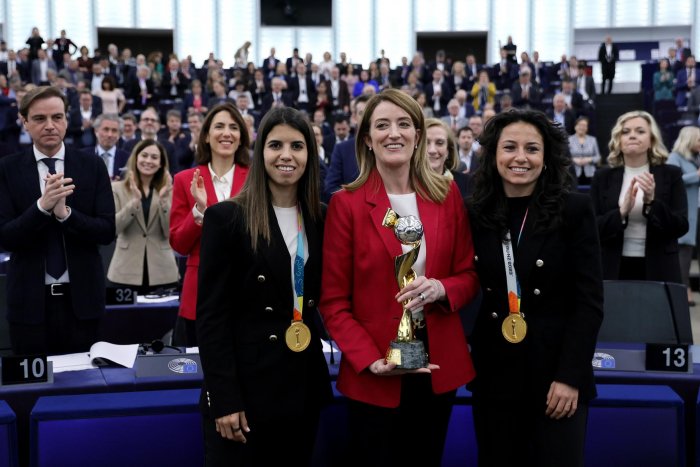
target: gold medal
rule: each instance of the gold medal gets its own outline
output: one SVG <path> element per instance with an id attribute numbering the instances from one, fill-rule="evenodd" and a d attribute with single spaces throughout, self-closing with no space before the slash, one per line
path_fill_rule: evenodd
<path id="1" fill-rule="evenodd" d="M 519 343 L 523 341 L 527 333 L 527 324 L 520 313 L 509 313 L 508 317 L 503 321 L 502 328 L 502 334 L 507 341 L 511 343 Z"/>
<path id="2" fill-rule="evenodd" d="M 286 331 L 285 338 L 287 346 L 294 352 L 300 352 L 306 349 L 310 343 L 311 339 L 311 333 L 309 328 L 301 321 L 293 321 Z"/>

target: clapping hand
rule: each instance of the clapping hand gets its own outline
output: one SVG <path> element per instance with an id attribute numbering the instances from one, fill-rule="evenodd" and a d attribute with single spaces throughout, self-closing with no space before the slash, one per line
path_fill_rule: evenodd
<path id="1" fill-rule="evenodd" d="M 628 216 L 630 212 L 634 206 L 638 189 L 636 179 L 635 177 L 625 193 L 623 200 L 620 206 L 620 214 L 623 219 Z"/>
<path id="2" fill-rule="evenodd" d="M 655 184 L 654 178 L 653 174 L 647 172 L 636 176 L 635 179 L 637 185 L 643 192 L 643 204 L 650 204 L 654 200 Z"/>
<path id="3" fill-rule="evenodd" d="M 198 168 L 194 170 L 193 178 L 191 184 L 190 190 L 196 204 L 195 204 L 198 211 L 203 214 L 206 209 L 207 205 L 207 194 L 204 185 L 203 177 L 200 174 L 200 169 Z"/>
<path id="4" fill-rule="evenodd" d="M 161 204 L 164 205 L 170 200 L 173 186 L 172 183 L 172 177 L 167 169 L 164 173 L 164 176 L 166 180 L 166 184 L 159 190 L 159 199 Z"/>

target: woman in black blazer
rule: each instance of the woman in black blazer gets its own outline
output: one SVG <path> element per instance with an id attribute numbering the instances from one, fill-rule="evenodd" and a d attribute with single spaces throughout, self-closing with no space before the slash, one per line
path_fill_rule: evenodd
<path id="1" fill-rule="evenodd" d="M 634 111 L 621 115 L 612 131 L 609 147 L 608 166 L 595 172 L 591 186 L 591 193 L 597 218 L 602 250 L 603 271 L 605 279 L 646 280 L 681 282 L 677 239 L 688 231 L 687 202 L 681 171 L 678 167 L 665 164 L 668 154 L 663 144 L 659 130 L 652 116 L 645 111 Z"/>
<path id="2" fill-rule="evenodd" d="M 469 210 L 478 272 L 484 297 L 471 338 L 471 349 L 477 376 L 469 386 L 473 393 L 473 410 L 480 466 L 582 466 L 588 402 L 596 395 L 591 362 L 603 311 L 603 293 L 599 246 L 593 210 L 588 196 L 569 191 L 567 139 L 542 112 L 515 110 L 499 114 L 488 122 L 481 137 L 482 163 L 475 175 L 475 187 Z"/>
<path id="3" fill-rule="evenodd" d="M 235 198 L 207 208 L 203 224 L 199 271 L 199 286 L 196 327 L 204 375 L 204 386 L 201 397 L 207 466 L 232 465 L 243 466 L 282 465 L 307 466 L 310 462 L 321 408 L 331 397 L 328 371 L 322 349 L 319 331 L 314 325 L 320 291 L 323 220 L 318 187 L 318 157 L 312 130 L 302 115 L 292 108 L 279 108 L 269 112 L 262 121 L 250 173 L 242 190 Z"/>

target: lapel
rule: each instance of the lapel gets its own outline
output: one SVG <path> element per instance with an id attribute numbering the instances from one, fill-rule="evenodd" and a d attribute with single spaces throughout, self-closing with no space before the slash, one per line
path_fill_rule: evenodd
<path id="1" fill-rule="evenodd" d="M 416 194 L 417 204 L 420 218 L 423 225 L 424 233 L 422 244 L 422 248 L 426 248 L 427 244 L 434 245 L 437 249 L 438 241 L 438 234 L 440 226 L 440 212 L 439 205 Z M 437 255 L 426 252 L 426 277 L 434 277 L 434 272 L 433 267 L 434 261 Z"/>
<path id="2" fill-rule="evenodd" d="M 234 196 L 240 192 L 246 180 L 249 169 L 248 167 L 242 166 L 237 164 L 235 165 L 234 174 L 231 190 L 230 197 Z"/>
<path id="3" fill-rule="evenodd" d="M 522 285 L 523 279 L 528 277 L 531 270 L 540 252 L 547 235 L 542 233 L 534 233 L 534 223 L 538 216 L 536 209 L 531 205 L 525 224 L 522 235 L 515 257 L 515 267 L 518 278 Z M 518 233 L 511 232 L 512 241 L 516 243 Z M 503 261 L 502 254 L 501 255 L 501 261 Z"/>
<path id="4" fill-rule="evenodd" d="M 208 164 L 203 164 L 198 166 L 200 169 L 200 175 L 203 177 L 204 185 L 207 195 L 207 207 L 218 203 L 218 198 L 216 192 L 214 188 L 210 170 Z"/>
<path id="5" fill-rule="evenodd" d="M 604 200 L 603 205 L 608 209 L 619 204 L 620 191 L 622 186 L 624 173 L 624 166 L 623 166 L 610 169 L 607 185 L 602 193 Z"/>
<path id="6" fill-rule="evenodd" d="M 260 251 L 268 266 L 270 272 L 274 277 L 279 289 L 284 291 L 284 296 L 289 298 L 288 303 L 292 303 L 293 292 L 292 287 L 291 258 L 279 225 L 272 205 L 268 203 L 268 218 L 271 234 L 271 241 L 269 246 L 261 245 Z"/>
<path id="7" fill-rule="evenodd" d="M 22 171 L 25 175 L 25 183 L 27 199 L 27 204 L 30 204 L 32 199 L 36 204 L 36 200 L 41 197 L 41 187 L 39 183 L 45 183 L 43 181 L 39 182 L 38 169 L 36 159 L 35 159 L 32 146 L 28 151 L 25 151 L 25 155 L 21 158 L 20 163 L 22 167 Z"/>
<path id="8" fill-rule="evenodd" d="M 365 192 L 365 201 L 371 206 L 370 211 L 370 215 L 372 227 L 377 231 L 388 254 L 392 259 L 402 254 L 401 244 L 395 236 L 393 230 L 382 226 L 382 223 L 388 208 L 391 207 L 387 194 L 378 172 L 374 170 L 362 188 Z"/>

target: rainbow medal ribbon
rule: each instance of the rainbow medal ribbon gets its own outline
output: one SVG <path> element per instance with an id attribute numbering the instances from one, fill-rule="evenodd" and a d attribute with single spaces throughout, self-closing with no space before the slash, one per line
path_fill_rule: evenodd
<path id="1" fill-rule="evenodd" d="M 527 333 L 527 325 L 520 310 L 521 295 L 520 292 L 520 285 L 517 276 L 514 263 L 514 253 L 512 247 L 510 231 L 508 232 L 505 240 L 502 244 L 508 290 L 508 299 L 509 313 L 502 324 L 502 333 L 505 339 L 511 343 L 519 343 L 523 341 Z M 527 210 L 520 229 L 518 237 L 518 244 L 520 240 L 527 216 Z"/>
<path id="2" fill-rule="evenodd" d="M 304 247 L 302 231 L 302 218 L 300 206 L 297 204 L 297 220 L 298 227 L 297 250 L 294 262 L 293 271 L 294 283 L 296 295 L 296 301 L 294 305 L 293 315 L 293 319 L 285 334 L 285 341 L 290 350 L 296 352 L 300 352 L 304 350 L 309 346 L 311 339 L 311 333 L 309 327 L 302 321 L 303 307 L 304 265 Z"/>

